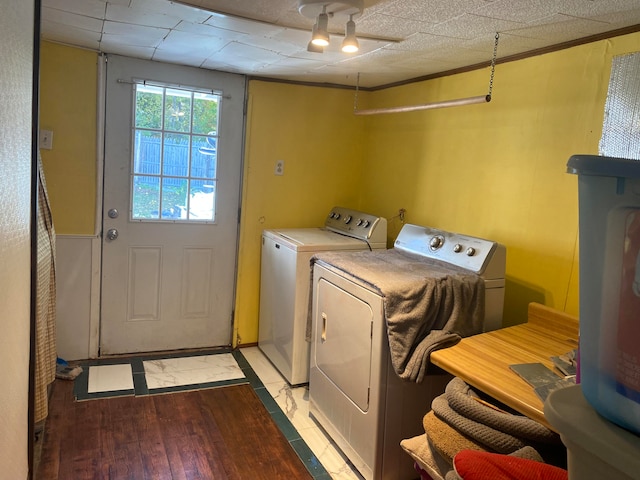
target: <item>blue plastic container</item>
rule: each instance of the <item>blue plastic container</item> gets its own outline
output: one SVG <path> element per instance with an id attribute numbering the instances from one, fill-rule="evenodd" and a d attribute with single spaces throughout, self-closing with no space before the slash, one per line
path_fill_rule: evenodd
<path id="1" fill-rule="evenodd" d="M 621 426 L 640 435 L 640 161 L 591 155 L 573 155 L 567 163 L 568 173 L 578 174 L 580 262 L 580 361 L 581 388 L 586 399 L 599 414 Z"/>

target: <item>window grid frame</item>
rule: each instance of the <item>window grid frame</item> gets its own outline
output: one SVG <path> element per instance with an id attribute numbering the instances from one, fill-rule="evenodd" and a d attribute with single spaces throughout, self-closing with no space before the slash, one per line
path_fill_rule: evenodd
<path id="1" fill-rule="evenodd" d="M 216 198 L 218 183 L 218 155 L 220 115 L 221 104 L 224 97 L 221 91 L 203 89 L 142 81 L 136 81 L 134 85 L 132 108 L 132 141 L 130 171 L 130 192 L 129 221 L 139 223 L 152 223 L 215 224 L 217 207 Z M 137 98 L 139 86 L 162 89 L 162 103 L 160 123 L 160 128 L 144 127 L 137 127 Z M 158 183 L 158 216 L 154 218 L 134 217 L 134 203 L 135 181 L 136 177 L 156 178 Z M 136 172 L 136 138 L 138 132 L 149 132 L 159 135 L 159 173 L 152 173 Z M 184 135 L 188 137 L 187 150 L 187 172 L 185 176 L 168 174 L 164 174 L 165 160 L 165 143 L 167 134 L 173 134 Z M 167 129 L 166 121 L 167 103 L 167 91 L 181 91 L 187 93 L 190 101 L 189 128 L 188 132 Z M 163 217 L 164 179 L 184 180 L 187 186 L 186 201 L 186 218 Z M 194 101 L 198 93 L 216 97 L 217 104 L 215 134 L 194 133 Z M 193 175 L 193 143 L 194 137 L 203 139 L 214 138 L 216 146 L 212 177 Z M 204 219 L 192 218 L 191 203 L 193 195 L 192 187 L 193 181 L 198 182 L 210 181 L 213 195 L 212 218 Z"/>

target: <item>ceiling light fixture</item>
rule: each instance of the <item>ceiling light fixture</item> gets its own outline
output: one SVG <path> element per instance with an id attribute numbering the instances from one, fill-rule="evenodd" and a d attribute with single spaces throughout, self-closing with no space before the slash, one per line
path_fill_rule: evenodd
<path id="1" fill-rule="evenodd" d="M 356 36 L 355 31 L 356 26 L 353 20 L 353 15 L 350 15 L 349 20 L 346 25 L 345 36 L 341 48 L 343 52 L 348 53 L 356 53 L 359 49 L 359 43 Z"/>
<path id="2" fill-rule="evenodd" d="M 313 43 L 313 38 L 316 34 L 317 28 L 317 23 L 313 25 L 312 34 L 312 40 L 310 40 L 307 46 L 307 51 L 313 53 L 323 53 L 324 51 L 324 47 L 317 45 Z"/>
<path id="3" fill-rule="evenodd" d="M 335 1 L 323 0 L 298 0 L 298 9 L 300 14 L 308 18 L 316 20 L 312 33 L 312 38 L 307 50 L 313 52 L 324 51 L 317 48 L 320 47 L 323 49 L 328 46 L 330 41 L 328 27 L 329 18 L 346 23 L 345 36 L 342 46 L 342 51 L 349 53 L 357 52 L 359 49 L 359 43 L 356 37 L 355 32 L 356 28 L 354 19 L 363 13 L 364 7 L 364 0 L 339 0 Z"/>
<path id="4" fill-rule="evenodd" d="M 326 4 L 323 7 L 322 13 L 319 14 L 315 26 L 315 30 L 312 34 L 312 38 L 311 43 L 316 46 L 325 47 L 329 45 L 328 22 L 328 16 L 326 12 Z"/>

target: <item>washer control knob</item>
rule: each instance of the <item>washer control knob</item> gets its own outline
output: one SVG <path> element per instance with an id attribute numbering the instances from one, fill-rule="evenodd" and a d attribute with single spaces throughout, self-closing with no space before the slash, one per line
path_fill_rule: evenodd
<path id="1" fill-rule="evenodd" d="M 458 243 L 454 245 L 453 250 L 456 254 L 457 253 L 461 252 L 463 247 L 462 246 L 462 245 Z"/>
<path id="2" fill-rule="evenodd" d="M 366 220 L 363 221 L 363 226 L 364 228 L 368 228 L 370 225 L 370 221 Z"/>
<path id="3" fill-rule="evenodd" d="M 347 215 L 344 220 L 344 221 L 345 224 L 349 224 L 351 222 L 352 218 L 352 216 L 351 215 Z"/>
<path id="4" fill-rule="evenodd" d="M 335 212 L 334 217 L 336 220 L 340 219 L 341 215 L 340 213 L 336 213 Z"/>
<path id="5" fill-rule="evenodd" d="M 358 219 L 356 223 L 357 226 L 362 226 L 364 222 L 362 219 Z"/>
<path id="6" fill-rule="evenodd" d="M 465 252 L 467 256 L 471 256 L 475 255 L 476 251 L 475 248 L 471 247 L 467 248 L 466 252 Z"/>
<path id="7" fill-rule="evenodd" d="M 444 242 L 444 238 L 441 236 L 435 236 L 431 238 L 430 242 L 430 246 L 432 250 L 436 250 L 442 246 Z"/>

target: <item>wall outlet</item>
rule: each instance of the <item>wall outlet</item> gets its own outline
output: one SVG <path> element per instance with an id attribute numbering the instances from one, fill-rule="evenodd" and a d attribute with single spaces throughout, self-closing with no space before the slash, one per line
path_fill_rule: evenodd
<path id="1" fill-rule="evenodd" d="M 47 130 L 39 130 L 39 147 L 42 149 L 52 150 L 53 135 L 53 131 Z"/>
<path id="2" fill-rule="evenodd" d="M 277 160 L 275 167 L 275 175 L 277 175 L 282 176 L 284 173 L 284 160 Z"/>

